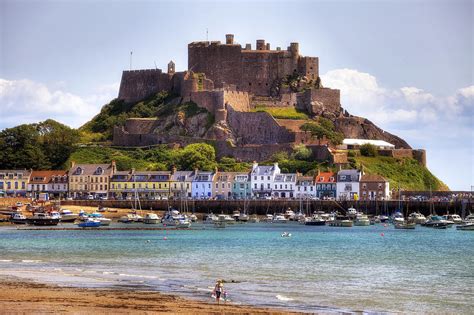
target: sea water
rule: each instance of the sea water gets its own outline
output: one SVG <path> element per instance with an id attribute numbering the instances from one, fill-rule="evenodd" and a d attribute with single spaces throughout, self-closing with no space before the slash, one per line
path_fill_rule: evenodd
<path id="1" fill-rule="evenodd" d="M 322 313 L 356 312 L 375 313 L 409 312 L 416 313 L 472 313 L 474 308 L 474 233 L 470 231 L 459 231 L 454 228 L 439 230 L 417 226 L 416 230 L 396 230 L 390 225 L 345 228 L 322 226 L 306 226 L 295 223 L 277 224 L 264 223 L 252 224 L 248 223 L 216 229 L 208 225 L 193 224 L 197 229 L 156 231 L 136 230 L 76 230 L 72 231 L 24 230 L 8 227 L 0 227 L 0 276 L 10 275 L 42 282 L 67 286 L 121 288 L 136 290 L 156 290 L 208 301 L 216 279 L 224 279 L 228 298 L 234 303 Z M 292 237 L 280 237 L 284 231 L 292 233 Z"/>

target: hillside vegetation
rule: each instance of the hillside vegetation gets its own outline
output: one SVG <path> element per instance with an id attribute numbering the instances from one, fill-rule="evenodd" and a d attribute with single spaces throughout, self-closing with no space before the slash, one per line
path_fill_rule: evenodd
<path id="1" fill-rule="evenodd" d="M 301 111 L 296 110 L 294 107 L 274 107 L 256 106 L 256 108 L 252 111 L 259 112 L 266 112 L 273 116 L 274 118 L 279 119 L 305 120 L 309 118 L 307 114 Z"/>
<path id="2" fill-rule="evenodd" d="M 369 174 L 378 174 L 389 180 L 391 189 L 396 188 L 400 185 L 400 188 L 406 190 L 429 190 L 430 188 L 433 190 L 450 190 L 447 186 L 430 172 L 429 170 L 414 159 L 410 158 L 396 158 L 380 156 L 371 157 L 363 156 L 355 156 L 350 159 L 354 167 L 363 167 L 364 171 Z"/>

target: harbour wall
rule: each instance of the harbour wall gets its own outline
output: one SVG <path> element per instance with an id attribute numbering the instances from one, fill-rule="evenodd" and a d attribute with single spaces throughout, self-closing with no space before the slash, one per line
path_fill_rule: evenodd
<path id="1" fill-rule="evenodd" d="M 353 207 L 370 215 L 387 214 L 395 212 L 399 206 L 399 201 L 393 201 L 379 202 L 371 201 L 326 201 L 312 200 L 307 202 L 303 201 L 302 204 L 304 212 L 308 207 L 308 212 L 320 211 L 330 212 L 336 210 L 343 213 L 348 207 Z M 470 211 L 474 213 L 474 205 L 473 200 L 464 199 L 449 202 L 407 201 L 402 203 L 403 210 L 405 215 L 417 211 L 427 216 L 431 213 L 430 206 L 436 214 L 441 215 L 448 213 L 462 215 L 463 211 L 466 216 Z M 244 206 L 244 200 L 188 200 L 188 210 L 200 213 L 205 213 L 212 212 L 216 214 L 224 213 L 229 215 L 235 210 L 243 210 Z M 290 208 L 296 212 L 300 207 L 299 200 L 248 200 L 247 205 L 248 213 L 262 215 L 283 212 L 287 209 Z M 132 201 L 114 200 L 99 201 L 93 200 L 74 200 L 72 201 L 62 201 L 62 205 L 90 206 L 95 207 L 99 206 L 113 208 L 132 208 Z M 144 211 L 149 210 L 165 210 L 169 207 L 179 209 L 183 202 L 176 200 L 163 201 L 149 200 L 140 200 L 141 206 Z"/>

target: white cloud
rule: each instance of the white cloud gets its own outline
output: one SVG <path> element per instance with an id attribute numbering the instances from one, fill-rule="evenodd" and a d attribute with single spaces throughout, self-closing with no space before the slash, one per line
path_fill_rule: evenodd
<path id="1" fill-rule="evenodd" d="M 106 85 L 97 89 L 94 94 L 84 97 L 79 96 L 60 89 L 50 89 L 44 84 L 28 80 L 12 80 L 0 79 L 0 129 L 14 126 L 25 123 L 31 123 L 40 121 L 51 118 L 66 124 L 72 127 L 78 127 L 98 113 L 102 105 L 116 97 L 118 89 L 118 84 Z M 57 86 L 64 86 L 64 83 L 54 85 Z"/>
<path id="2" fill-rule="evenodd" d="M 382 128 L 403 138 L 414 147 L 427 149 L 428 156 L 428 164 L 435 174 L 440 176 L 453 189 L 469 189 L 470 185 L 474 184 L 474 169 L 472 157 L 474 149 L 474 85 L 458 89 L 450 97 L 439 97 L 434 94 L 416 87 L 403 87 L 396 89 L 389 89 L 379 86 L 377 78 L 370 74 L 351 69 L 339 69 L 326 72 L 322 77 L 323 86 L 340 89 L 342 106 L 354 115 L 365 117 L 377 124 Z M 470 165 L 454 163 L 449 172 L 446 171 L 446 161 L 452 161 L 455 156 L 458 160 L 470 161 Z"/>

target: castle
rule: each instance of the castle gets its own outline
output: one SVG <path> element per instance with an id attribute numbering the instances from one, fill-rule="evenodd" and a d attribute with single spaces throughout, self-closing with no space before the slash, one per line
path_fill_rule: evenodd
<path id="1" fill-rule="evenodd" d="M 278 151 L 291 151 L 295 144 L 304 144 L 314 149 L 320 159 L 338 159 L 337 155 L 332 154 L 325 141 L 317 140 L 299 128 L 308 120 L 276 119 L 266 112 L 259 112 L 254 109 L 261 107 L 294 108 L 311 116 L 322 116 L 332 120 L 337 128 L 348 137 L 382 139 L 394 144 L 398 148 L 410 149 L 409 145 L 403 140 L 380 129 L 367 120 L 349 115 L 340 105 L 340 90 L 323 87 L 319 75 L 319 58 L 300 56 L 298 43 L 292 43 L 285 50 L 278 47 L 272 51 L 270 44 L 261 39 L 256 41 L 256 49 L 252 49 L 251 44 L 241 45 L 234 42 L 234 35 L 227 33 L 225 45 L 219 41 L 201 41 L 188 44 L 188 71 L 175 72 L 175 64 L 171 60 L 166 73 L 159 69 L 123 71 L 118 98 L 129 103 L 138 102 L 164 90 L 180 97 L 180 102 L 193 102 L 213 115 L 215 123 L 204 135 L 173 135 L 160 131 L 159 125 L 164 122 L 158 117 L 154 119 L 128 119 L 124 126 L 115 126 L 112 143 L 117 146 L 146 146 L 165 143 L 175 143 L 181 145 L 209 140 L 216 144 L 219 156 L 232 156 L 240 160 L 265 160 Z"/>

